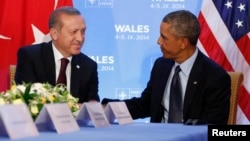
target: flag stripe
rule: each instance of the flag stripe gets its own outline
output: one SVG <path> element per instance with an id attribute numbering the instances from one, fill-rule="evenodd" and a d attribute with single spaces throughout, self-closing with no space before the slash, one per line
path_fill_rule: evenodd
<path id="1" fill-rule="evenodd" d="M 225 41 L 222 37 L 226 35 L 230 35 L 230 33 L 225 31 L 228 31 L 223 22 L 224 21 L 219 20 L 215 20 L 218 22 L 214 22 L 216 21 L 213 19 L 219 19 L 221 18 L 213 18 L 216 17 L 220 17 L 220 14 L 219 16 L 216 9 L 213 5 L 212 1 L 206 0 L 204 2 L 206 6 L 203 6 L 202 8 L 202 12 L 200 14 L 204 15 L 205 18 L 206 16 L 206 22 L 208 23 L 208 27 L 203 27 L 211 29 L 212 33 L 215 37 L 215 39 L 220 39 L 218 40 L 217 40 L 225 53 L 229 59 L 228 59 L 232 65 L 234 69 L 235 70 L 247 73 L 247 71 L 245 72 L 244 70 L 248 70 L 249 68 L 249 66 L 242 54 L 239 50 L 233 39 L 229 36 L 225 39 L 228 39 Z M 203 7 L 209 7 L 209 11 L 203 10 L 204 9 Z M 238 63 L 239 60 L 241 60 L 241 63 Z M 205 48 L 210 46 L 208 46 L 204 47 Z M 217 23 L 218 24 L 213 24 L 216 23 Z M 211 27 L 213 28 L 208 28 Z M 211 35 L 206 35 L 209 36 Z"/>
<path id="2" fill-rule="evenodd" d="M 248 92 L 246 91 L 245 87 L 242 87 L 241 86 L 240 91 L 238 102 L 239 107 L 241 108 L 245 115 L 248 120 L 250 120 L 250 111 L 249 109 L 250 105 L 250 101 L 249 103 L 250 99 L 250 96 Z"/>
<path id="3" fill-rule="evenodd" d="M 205 6 L 202 7 L 201 12 L 206 19 L 206 21 L 208 25 L 208 27 L 212 27 L 210 29 L 215 37 L 215 39 L 220 39 L 218 40 L 217 40 L 224 53 L 225 53 L 233 68 L 236 70 L 243 72 L 245 66 L 246 67 L 247 66 L 248 68 L 248 64 L 245 60 L 242 54 L 239 50 L 235 42 L 231 36 L 230 35 L 231 35 L 228 30 L 223 21 L 219 18 L 214 18 L 216 17 L 220 17 L 219 12 L 218 14 L 217 10 L 212 1 L 208 0 L 204 0 Z M 241 60 L 241 66 L 239 66 L 238 60 Z M 228 35 L 226 38 L 222 38 L 226 35 Z M 209 9 L 205 8 L 202 8 L 205 7 L 209 7 Z M 238 61 L 233 61 L 236 60 Z M 243 69 L 238 69 L 241 68 Z"/>
<path id="4" fill-rule="evenodd" d="M 202 27 L 202 31 L 200 36 L 199 39 L 201 43 L 207 47 L 203 49 L 205 49 L 209 57 L 211 58 L 218 63 L 222 65 L 228 71 L 229 71 L 233 70 L 231 65 L 226 58 L 225 54 L 224 53 L 213 34 L 207 24 L 202 13 L 198 16 L 200 23 Z M 206 46 L 208 44 L 213 44 L 213 46 Z"/>
<path id="5" fill-rule="evenodd" d="M 250 62 L 250 47 L 245 45 L 250 45 L 250 40 L 248 35 L 247 34 L 244 36 L 236 42 L 238 47 L 239 48 L 242 53 L 243 51 L 243 55 L 249 66 Z"/>
<path id="6" fill-rule="evenodd" d="M 244 76 L 243 86 L 240 89 L 238 104 L 237 119 L 237 123 L 240 124 L 250 123 L 250 93 L 250 78 L 247 77 L 250 76 L 249 60 L 250 56 L 250 49 L 249 32 L 249 22 L 247 21 L 246 14 L 249 9 L 249 2 L 245 0 L 239 0 L 235 1 L 229 0 L 203 0 L 203 4 L 200 12 L 198 17 L 201 24 L 202 31 L 201 35 L 199 39 L 198 45 L 202 46 L 198 48 L 203 48 L 206 52 L 210 58 L 211 58 L 221 65 L 227 70 L 231 70 L 236 71 L 243 72 Z M 245 7 L 242 5 L 246 4 Z"/>

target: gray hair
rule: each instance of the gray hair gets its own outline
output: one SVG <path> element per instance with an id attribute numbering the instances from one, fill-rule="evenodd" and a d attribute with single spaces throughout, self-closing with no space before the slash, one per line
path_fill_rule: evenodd
<path id="1" fill-rule="evenodd" d="M 77 9 L 73 7 L 69 6 L 62 6 L 64 7 L 59 7 L 59 8 L 53 11 L 49 18 L 49 29 L 53 27 L 56 28 L 61 29 L 63 25 L 62 24 L 60 20 L 60 16 L 63 14 L 70 15 L 81 15 L 81 12 Z"/>
<path id="2" fill-rule="evenodd" d="M 196 16 L 189 11 L 185 10 L 178 10 L 180 11 L 175 11 L 168 14 L 163 18 L 162 22 L 169 23 L 171 24 L 170 31 L 178 38 L 188 38 L 190 44 L 195 45 L 197 44 L 198 38 L 200 34 L 200 25 L 198 20 Z"/>

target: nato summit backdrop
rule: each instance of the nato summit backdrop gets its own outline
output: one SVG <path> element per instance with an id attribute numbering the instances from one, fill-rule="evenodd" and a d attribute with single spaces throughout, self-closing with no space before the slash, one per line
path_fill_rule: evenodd
<path id="1" fill-rule="evenodd" d="M 162 56 L 160 48 L 157 44 L 157 40 L 160 34 L 160 24 L 163 17 L 168 13 L 172 11 L 183 9 L 189 10 L 198 16 L 203 32 L 198 44 L 198 47 L 211 58 L 220 64 L 228 71 L 238 71 L 243 72 L 245 78 L 240 92 L 237 115 L 237 123 L 242 124 L 249 124 L 250 118 L 250 80 L 249 76 L 250 70 L 249 66 L 250 62 L 250 47 L 250 23 L 249 0 L 53 0 L 17 0 L 1 0 L 0 5 L 0 46 L 1 50 L 0 55 L 0 92 L 9 88 L 9 65 L 16 64 L 16 55 L 17 49 L 26 44 L 33 44 L 49 40 L 48 19 L 50 13 L 58 7 L 65 5 L 72 5 L 80 10 L 85 18 L 87 26 L 85 43 L 81 51 L 89 56 L 98 63 L 99 87 L 99 94 L 101 99 L 105 97 L 119 99 L 125 99 L 133 97 L 139 97 L 147 84 L 152 66 L 156 58 Z"/>
<path id="2" fill-rule="evenodd" d="M 168 12 L 181 9 L 188 9 L 196 14 L 200 11 L 201 1 L 197 0 L 188 1 L 186 0 L 84 0 L 74 0 L 74 4 L 76 8 L 80 9 L 86 20 L 87 27 L 85 44 L 82 51 L 88 55 L 98 63 L 98 69 L 100 81 L 100 97 L 105 97 L 123 99 L 140 96 L 141 92 L 146 86 L 154 60 L 162 55 L 160 48 L 157 44 L 157 40 L 160 34 L 160 24 L 162 19 Z"/>

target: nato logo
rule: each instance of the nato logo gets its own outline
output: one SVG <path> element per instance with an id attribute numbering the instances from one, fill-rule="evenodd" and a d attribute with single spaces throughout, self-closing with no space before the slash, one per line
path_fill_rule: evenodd
<path id="1" fill-rule="evenodd" d="M 113 0 L 85 0 L 85 7 L 88 8 L 112 8 L 113 6 Z"/>
<path id="2" fill-rule="evenodd" d="M 135 97 L 139 97 L 140 96 L 142 91 L 141 88 L 116 88 L 116 98 L 120 99 L 121 100 L 127 99 Z"/>
<path id="3" fill-rule="evenodd" d="M 116 88 L 116 98 L 117 98 L 121 100 L 128 99 L 129 97 L 129 90 L 130 92 L 129 88 Z"/>

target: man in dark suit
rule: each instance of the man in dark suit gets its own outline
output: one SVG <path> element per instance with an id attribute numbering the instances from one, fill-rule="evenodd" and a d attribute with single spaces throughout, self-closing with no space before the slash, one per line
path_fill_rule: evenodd
<path id="1" fill-rule="evenodd" d="M 230 77 L 224 69 L 202 53 L 196 46 L 200 32 L 200 25 L 195 15 L 188 11 L 184 10 L 181 10 L 170 13 L 164 17 L 160 26 L 160 36 L 157 41 L 163 54 L 163 57 L 158 58 L 155 62 L 151 72 L 150 78 L 147 84 L 147 86 L 142 93 L 141 97 L 124 100 L 133 119 L 150 117 L 150 122 L 169 122 L 170 92 L 170 86 L 174 71 L 175 66 L 179 65 L 181 69 L 179 73 L 181 82 L 182 100 L 182 109 L 181 122 L 188 124 L 227 124 L 229 113 L 231 88 Z M 118 101 L 105 98 L 101 101 L 104 105 L 112 101 Z"/>
<path id="2" fill-rule="evenodd" d="M 98 93 L 98 83 L 97 63 L 93 60 L 81 52 L 81 49 L 84 43 L 85 38 L 86 24 L 84 19 L 81 15 L 80 11 L 72 7 L 62 7 L 55 10 L 51 15 L 49 20 L 49 24 L 50 34 L 52 41 L 47 43 L 43 43 L 22 47 L 18 50 L 17 57 L 17 65 L 15 77 L 15 81 L 17 84 L 38 82 L 45 83 L 49 83 L 55 86 L 59 76 L 59 72 L 61 65 L 61 58 L 66 58 L 68 62 L 66 70 L 67 87 L 70 91 L 74 97 L 79 98 L 79 103 L 91 101 L 100 101 Z"/>

